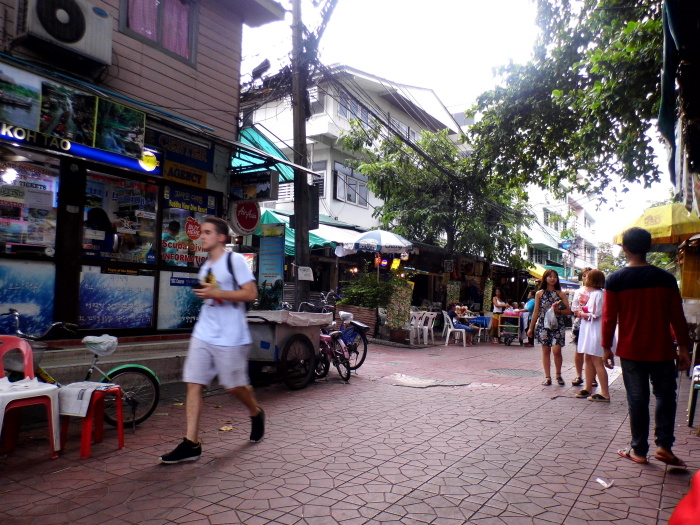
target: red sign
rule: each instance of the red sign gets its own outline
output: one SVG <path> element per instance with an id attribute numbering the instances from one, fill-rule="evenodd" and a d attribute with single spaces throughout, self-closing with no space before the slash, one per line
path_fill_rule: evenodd
<path id="1" fill-rule="evenodd" d="M 261 216 L 259 205 L 257 202 L 251 201 L 244 201 L 236 204 L 235 208 L 233 210 L 231 225 L 233 230 L 240 235 L 248 235 L 253 233 L 257 228 L 259 224 Z"/>
<path id="2" fill-rule="evenodd" d="M 188 217 L 186 223 L 185 228 L 186 234 L 189 239 L 194 240 L 199 239 L 201 235 L 201 226 L 193 217 Z"/>

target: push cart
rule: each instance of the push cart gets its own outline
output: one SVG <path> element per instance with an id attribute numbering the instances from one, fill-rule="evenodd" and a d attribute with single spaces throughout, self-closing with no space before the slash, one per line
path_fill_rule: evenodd
<path id="1" fill-rule="evenodd" d="M 514 311 L 511 312 L 507 311 L 501 314 L 499 326 L 499 336 L 501 341 L 509 347 L 513 341 L 519 338 L 520 326 L 520 312 Z"/>
<path id="2" fill-rule="evenodd" d="M 250 311 L 247 316 L 249 327 L 253 341 L 249 359 L 251 361 L 274 366 L 279 371 L 285 384 L 292 390 L 304 388 L 313 378 L 315 359 L 319 347 L 321 328 L 329 325 L 332 321 L 333 313 L 305 313 L 281 310 L 277 311 Z"/>

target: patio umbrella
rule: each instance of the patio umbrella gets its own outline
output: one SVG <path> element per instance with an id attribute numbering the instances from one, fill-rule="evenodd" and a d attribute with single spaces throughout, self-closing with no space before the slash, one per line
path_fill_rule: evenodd
<path id="1" fill-rule="evenodd" d="M 613 244 L 622 244 L 622 235 L 626 229 L 633 227 L 643 228 L 650 232 L 652 239 L 652 244 L 656 245 L 667 244 L 675 245 L 700 232 L 700 219 L 694 212 L 688 212 L 684 205 L 679 203 L 672 203 L 647 209 L 639 218 L 614 237 Z"/>
<path id="2" fill-rule="evenodd" d="M 384 230 L 373 230 L 359 234 L 353 241 L 342 244 L 347 254 L 356 251 L 365 251 L 384 254 L 395 253 L 402 253 L 412 251 L 413 245 L 407 240 L 401 236 Z"/>

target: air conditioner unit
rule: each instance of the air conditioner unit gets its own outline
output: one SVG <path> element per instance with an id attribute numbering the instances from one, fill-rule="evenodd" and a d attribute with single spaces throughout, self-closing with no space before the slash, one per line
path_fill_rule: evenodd
<path id="1" fill-rule="evenodd" d="M 23 44 L 30 48 L 32 43 L 41 44 L 42 50 L 47 50 L 47 44 L 54 49 L 58 48 L 78 55 L 100 64 L 111 65 L 112 59 L 112 42 L 113 24 L 111 16 L 104 10 L 95 6 L 84 0 L 18 0 L 16 13 L 17 21 L 17 38 L 23 40 Z"/>

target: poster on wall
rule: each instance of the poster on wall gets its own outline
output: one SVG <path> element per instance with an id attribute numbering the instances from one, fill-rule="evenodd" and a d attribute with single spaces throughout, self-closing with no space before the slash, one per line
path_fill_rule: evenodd
<path id="1" fill-rule="evenodd" d="M 148 328 L 152 326 L 153 314 L 154 286 L 155 278 L 150 275 L 141 275 L 125 272 L 92 266 L 83 266 L 80 281 L 79 306 L 79 324 L 82 329 L 137 328 Z"/>
<path id="2" fill-rule="evenodd" d="M 184 188 L 165 186 L 163 197 L 163 229 L 160 240 L 161 260 L 165 265 L 196 268 L 200 266 L 208 256 L 207 252 L 202 250 L 200 241 L 201 227 L 205 217 L 210 215 L 217 216 L 217 206 L 216 197 Z"/>
<path id="3" fill-rule="evenodd" d="M 99 99 L 97 108 L 96 129 L 94 147 L 122 155 L 139 159 L 143 158 L 145 125 L 146 117 L 144 113 L 104 99 Z"/>
<path id="4" fill-rule="evenodd" d="M 29 253 L 53 256 L 55 247 L 58 177 L 54 171 L 26 163 L 12 162 L 0 162 L 0 172 L 2 176 L 0 183 L 0 250 L 9 254 L 24 254 Z"/>
<path id="5" fill-rule="evenodd" d="M 97 103 L 97 97 L 53 82 L 42 81 L 41 111 L 39 123 L 39 131 L 45 134 L 68 140 L 75 143 L 93 146 L 95 137 L 95 119 Z"/>
<path id="6" fill-rule="evenodd" d="M 36 130 L 39 120 L 41 92 L 41 79 L 37 76 L 2 63 L 0 71 L 0 120 L 24 128 Z"/>
<path id="7" fill-rule="evenodd" d="M 160 330 L 171 329 L 192 328 L 197 320 L 202 302 L 192 291 L 192 286 L 199 282 L 196 274 L 179 272 L 161 272 L 160 277 L 158 318 L 156 327 Z"/>
<path id="8" fill-rule="evenodd" d="M 157 213 L 157 186 L 136 181 L 94 173 L 90 173 L 87 178 L 85 217 L 83 236 L 83 255 L 88 258 L 141 263 L 155 263 L 155 225 Z"/>
<path id="9" fill-rule="evenodd" d="M 53 317 L 55 282 L 55 269 L 53 264 L 49 262 L 29 261 L 18 261 L 5 259 L 0 267 L 0 311 L 5 312 L 10 308 L 14 308 L 20 311 L 23 331 L 30 333 L 42 333 L 53 321 Z M 12 316 L 0 316 L 0 334 L 15 334 Z"/>
<path id="10" fill-rule="evenodd" d="M 259 285 L 272 286 L 278 281 L 283 281 L 284 277 L 284 249 L 285 245 L 284 230 L 284 224 L 281 224 L 282 235 L 260 237 L 260 249 L 259 262 L 260 270 L 258 278 Z"/>

